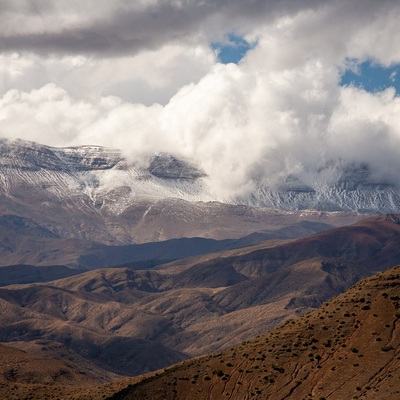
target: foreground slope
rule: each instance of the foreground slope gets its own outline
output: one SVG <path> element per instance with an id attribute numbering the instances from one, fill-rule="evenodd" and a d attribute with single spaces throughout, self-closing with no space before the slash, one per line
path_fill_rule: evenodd
<path id="1" fill-rule="evenodd" d="M 284 325 L 253 341 L 249 341 L 225 351 L 184 362 L 160 372 L 112 396 L 109 400 L 152 399 L 297 399 L 325 399 L 329 400 L 356 399 L 398 399 L 400 395 L 400 308 L 400 265 L 362 281 L 343 294 L 324 304 L 317 310 L 308 313 L 297 319 L 287 321 Z"/>

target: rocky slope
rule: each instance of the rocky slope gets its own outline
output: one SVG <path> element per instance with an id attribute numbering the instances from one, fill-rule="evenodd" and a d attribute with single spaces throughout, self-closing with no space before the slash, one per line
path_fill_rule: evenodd
<path id="1" fill-rule="evenodd" d="M 160 372 L 152 377 L 146 378 L 109 398 L 113 400 L 148 399 L 245 399 L 324 399 L 328 400 L 357 399 L 398 399 L 400 395 L 399 375 L 400 371 L 400 315 L 399 311 L 400 287 L 400 266 L 360 282 L 345 293 L 322 305 L 319 309 L 306 314 L 298 319 L 289 320 L 282 326 L 252 341 L 247 341 L 228 350 L 188 361 Z"/>

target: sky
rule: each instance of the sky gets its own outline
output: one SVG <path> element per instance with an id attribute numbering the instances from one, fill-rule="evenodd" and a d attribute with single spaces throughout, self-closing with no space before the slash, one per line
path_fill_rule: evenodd
<path id="1" fill-rule="evenodd" d="M 145 166 L 154 154 L 165 152 L 190 160 L 206 172 L 214 189 L 233 197 L 248 192 L 261 185 L 276 186 L 293 179 L 312 185 L 335 182 L 340 174 L 340 166 L 366 164 L 370 167 L 372 181 L 400 184 L 400 99 L 400 29 L 400 2 L 395 0 L 100 0 L 0 0 L 0 137 L 34 141 L 52 146 L 101 145 L 121 149 L 131 161 Z"/>

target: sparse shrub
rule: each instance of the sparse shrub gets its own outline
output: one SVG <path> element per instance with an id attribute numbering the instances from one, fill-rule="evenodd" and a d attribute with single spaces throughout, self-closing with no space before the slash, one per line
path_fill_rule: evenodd
<path id="1" fill-rule="evenodd" d="M 394 349 L 393 348 L 393 347 L 389 345 L 385 345 L 381 347 L 381 349 L 383 352 L 387 352 Z"/>
<path id="2" fill-rule="evenodd" d="M 273 364 L 272 367 L 274 370 L 280 372 L 280 373 L 284 373 L 285 371 L 283 367 L 275 366 L 277 365 Z"/>
<path id="3" fill-rule="evenodd" d="M 352 353 L 358 353 L 358 349 L 354 347 L 352 347 L 351 350 Z"/>

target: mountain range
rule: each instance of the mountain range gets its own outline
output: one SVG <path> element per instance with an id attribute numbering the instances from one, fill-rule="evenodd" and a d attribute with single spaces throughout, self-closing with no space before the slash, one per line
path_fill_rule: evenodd
<path id="1" fill-rule="evenodd" d="M 267 331 L 284 321 L 317 307 L 330 298 L 342 292 L 359 280 L 400 262 L 400 215 L 371 217 L 349 226 L 327 230 L 304 237 L 293 239 L 270 239 L 254 245 L 181 259 L 149 269 L 114 268 L 74 271 L 70 276 L 46 282 L 38 275 L 37 282 L 4 286 L 0 290 L 2 313 L 0 317 L 0 342 L 10 343 L 25 350 L 27 343 L 37 346 L 38 341 L 47 343 L 37 356 L 51 355 L 55 346 L 58 354 L 60 344 L 66 353 L 85 358 L 86 363 L 110 373 L 121 375 L 137 374 L 153 370 L 187 358 L 228 347 Z M 79 366 L 72 361 L 69 365 L 79 370 Z"/>
<path id="2" fill-rule="evenodd" d="M 61 265 L 82 269 L 140 263 L 140 268 L 188 256 L 238 247 L 270 238 L 288 238 L 302 236 L 325 229 L 345 225 L 356 221 L 364 215 L 356 211 L 336 212 L 313 210 L 291 211 L 260 207 L 232 202 L 224 203 L 216 201 L 207 188 L 207 177 L 191 164 L 166 155 L 155 156 L 146 168 L 128 162 L 119 151 L 93 146 L 86 146 L 74 148 L 54 148 L 30 142 L 18 141 L 12 142 L 2 139 L 0 146 L 0 266 L 22 265 L 47 266 Z"/>
<path id="3" fill-rule="evenodd" d="M 195 163 L 165 154 L 154 155 L 147 163 L 131 162 L 119 151 L 96 146 L 56 148 L 30 142 L 2 140 L 0 144 L 0 318 L 0 395 L 14 391 L 17 399 L 72 398 L 103 398 L 107 395 L 130 396 L 147 385 L 142 378 L 125 378 L 154 371 L 178 362 L 190 369 L 192 361 L 185 360 L 212 352 L 223 352 L 319 307 L 327 300 L 342 293 L 360 280 L 400 263 L 400 213 L 399 189 L 392 184 L 373 181 L 368 166 L 352 165 L 341 162 L 329 166 L 337 178 L 334 184 L 311 187 L 293 178 L 281 183 L 279 188 L 260 187 L 243 197 L 228 198 L 212 191 L 209 178 Z M 289 397 L 298 388 L 291 386 L 297 371 L 291 373 L 292 382 L 284 372 L 284 380 L 276 379 L 280 370 L 290 368 L 278 366 L 267 376 L 289 388 L 289 393 L 257 384 L 240 376 L 243 387 L 257 399 L 270 389 Z M 215 373 L 207 377 L 224 396 L 237 396 L 228 386 L 229 378 L 224 368 L 224 389 L 215 382 Z M 190 389 L 213 391 L 192 378 Z M 126 385 L 141 381 L 134 389 L 120 392 Z M 314 396 L 326 393 L 304 385 Z M 171 387 L 169 372 L 160 381 Z M 188 388 L 175 389 L 177 398 Z M 235 365 L 238 360 L 231 358 L 229 364 Z M 327 398 L 340 398 L 331 393 Z M 154 388 L 159 391 L 157 378 Z"/>

